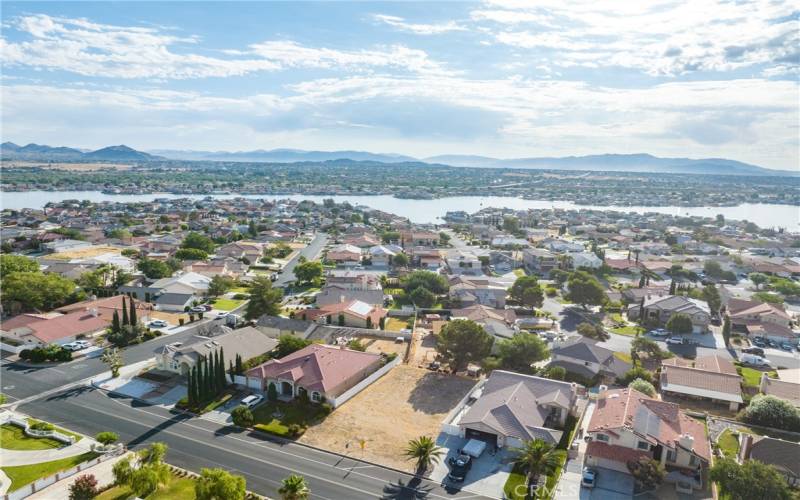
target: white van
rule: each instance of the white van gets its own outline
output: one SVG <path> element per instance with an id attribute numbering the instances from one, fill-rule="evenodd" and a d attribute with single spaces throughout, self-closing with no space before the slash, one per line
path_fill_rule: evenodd
<path id="1" fill-rule="evenodd" d="M 770 366 L 769 360 L 758 355 L 752 354 L 743 353 L 740 358 L 740 361 L 745 364 L 756 366 Z"/>

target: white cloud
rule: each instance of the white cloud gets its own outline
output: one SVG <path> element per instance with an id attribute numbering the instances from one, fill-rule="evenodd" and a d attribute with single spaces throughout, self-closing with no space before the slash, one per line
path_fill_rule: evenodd
<path id="1" fill-rule="evenodd" d="M 474 21 L 495 23 L 491 34 L 497 42 L 518 48 L 556 50 L 552 62 L 568 66 L 616 66 L 638 69 L 652 75 L 678 75 L 700 71 L 729 71 L 761 64 L 780 66 L 798 65 L 799 26 L 794 5 L 787 1 L 757 0 L 746 2 L 731 2 L 724 0 L 698 0 L 687 2 L 669 0 L 656 2 L 598 2 L 591 0 L 568 2 L 545 0 L 533 4 L 514 0 L 492 0 L 471 14 Z"/>
<path id="2" fill-rule="evenodd" d="M 376 68 L 391 69 L 422 73 L 441 73 L 445 71 L 440 64 L 430 59 L 424 51 L 399 45 L 369 50 L 348 51 L 326 48 L 305 47 L 292 41 L 267 41 L 251 45 L 246 50 L 228 49 L 219 51 L 227 58 L 205 56 L 196 50 L 197 39 L 193 37 L 178 37 L 155 28 L 145 27 L 124 27 L 93 23 L 83 19 L 70 19 L 39 15 L 19 17 L 12 25 L 19 31 L 30 36 L 28 41 L 11 42 L 0 37 L 0 53 L 6 66 L 26 66 L 44 69 L 66 71 L 92 77 L 167 79 L 181 79 L 238 76 L 261 71 L 275 71 L 299 67 L 343 70 L 348 71 L 370 71 Z"/>
<path id="3" fill-rule="evenodd" d="M 410 23 L 406 22 L 404 18 L 390 15 L 376 14 L 373 19 L 403 31 L 406 31 L 421 35 L 433 35 L 446 33 L 456 31 L 466 31 L 465 27 L 458 24 L 454 21 L 448 21 L 443 23 L 433 24 L 424 24 Z"/>

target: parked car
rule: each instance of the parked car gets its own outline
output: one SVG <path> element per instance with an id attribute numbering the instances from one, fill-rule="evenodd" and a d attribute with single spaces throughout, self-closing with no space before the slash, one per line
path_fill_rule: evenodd
<path id="1" fill-rule="evenodd" d="M 76 341 L 72 342 L 62 345 L 62 348 L 69 351 L 76 351 L 88 348 L 91 344 L 87 341 L 81 340 Z"/>
<path id="2" fill-rule="evenodd" d="M 752 354 L 745 354 L 740 357 L 740 361 L 744 364 L 755 366 L 770 366 L 770 363 L 768 359 Z"/>
<path id="3" fill-rule="evenodd" d="M 665 329 L 661 328 L 653 330 L 652 330 L 648 332 L 648 334 L 654 337 L 667 337 L 669 334 Z"/>
<path id="4" fill-rule="evenodd" d="M 761 337 L 754 337 L 751 342 L 756 346 L 759 347 L 766 347 L 767 345 L 766 340 Z"/>
<path id="5" fill-rule="evenodd" d="M 582 472 L 581 485 L 583 487 L 590 488 L 594 488 L 596 484 L 596 478 L 597 474 L 595 470 L 591 469 L 592 468 L 585 467 Z"/>
<path id="6" fill-rule="evenodd" d="M 148 326 L 151 328 L 164 328 L 168 326 L 167 322 L 163 320 L 154 320 L 150 322 Z"/>
<path id="7" fill-rule="evenodd" d="M 74 342 L 78 347 L 80 349 L 78 350 L 87 348 L 91 346 L 91 342 L 84 340 L 78 340 Z"/>
<path id="8" fill-rule="evenodd" d="M 260 395 L 250 395 L 242 399 L 239 405 L 249 408 L 253 408 L 259 404 L 263 401 L 264 397 Z"/>
<path id="9" fill-rule="evenodd" d="M 226 311 L 221 311 L 217 313 L 217 318 L 220 319 L 224 318 L 230 313 Z"/>
<path id="10" fill-rule="evenodd" d="M 768 343 L 769 347 L 776 348 L 778 348 L 778 344 L 776 341 L 772 340 L 767 340 L 767 345 Z"/>
<path id="11" fill-rule="evenodd" d="M 206 312 L 206 310 L 204 306 L 194 306 L 196 307 L 192 307 L 189 311 L 195 313 L 202 313 Z"/>
<path id="12" fill-rule="evenodd" d="M 742 349 L 742 352 L 747 354 L 751 354 L 763 357 L 765 353 L 764 349 L 763 349 L 759 347 L 748 347 L 750 348 L 746 348 Z"/>
<path id="13" fill-rule="evenodd" d="M 794 346 L 790 343 L 788 342 L 784 342 L 780 344 L 781 349 L 788 351 L 792 351 L 794 350 Z"/>
<path id="14" fill-rule="evenodd" d="M 204 304 L 199 307 L 203 307 L 205 311 L 211 311 L 213 308 L 213 306 L 209 304 Z"/>
<path id="15" fill-rule="evenodd" d="M 456 457 L 452 457 L 447 461 L 450 467 L 450 471 L 447 478 L 455 482 L 463 482 L 472 465 L 472 457 L 466 454 L 460 454 Z"/>
<path id="16" fill-rule="evenodd" d="M 674 344 L 681 345 L 685 342 L 683 337 L 671 337 L 666 340 L 667 345 L 668 344 Z"/>

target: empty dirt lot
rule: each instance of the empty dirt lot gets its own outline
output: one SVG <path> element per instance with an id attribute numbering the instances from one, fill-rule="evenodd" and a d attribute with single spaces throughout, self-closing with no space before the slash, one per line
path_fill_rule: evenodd
<path id="1" fill-rule="evenodd" d="M 435 438 L 439 433 L 442 420 L 475 383 L 475 381 L 450 375 L 444 375 L 405 365 L 399 365 L 332 413 L 322 424 L 310 428 L 299 441 L 322 448 L 413 472 L 413 464 L 405 459 L 403 452 L 409 440 L 424 434 Z M 363 452 L 360 443 L 362 439 L 366 441 Z"/>

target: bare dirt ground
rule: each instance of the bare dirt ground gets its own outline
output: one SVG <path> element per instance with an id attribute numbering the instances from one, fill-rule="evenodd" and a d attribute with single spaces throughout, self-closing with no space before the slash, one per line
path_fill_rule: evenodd
<path id="1" fill-rule="evenodd" d="M 75 259 L 84 259 L 91 258 L 106 254 L 120 254 L 122 249 L 110 246 L 101 245 L 99 246 L 95 246 L 63 252 L 46 255 L 48 259 L 70 260 Z"/>
<path id="2" fill-rule="evenodd" d="M 415 333 L 414 338 L 413 358 L 408 363 L 413 366 L 425 367 L 436 358 L 436 335 L 426 329 L 418 328 Z"/>
<path id="3" fill-rule="evenodd" d="M 393 340 L 369 338 L 368 337 L 359 339 L 366 348 L 367 352 L 378 354 L 384 353 L 386 354 L 395 353 L 402 358 L 405 354 L 408 345 L 406 342 L 398 343 Z"/>
<path id="4" fill-rule="evenodd" d="M 403 452 L 409 440 L 425 435 L 435 438 L 439 434 L 441 422 L 447 414 L 474 385 L 476 381 L 450 375 L 444 375 L 405 365 L 399 365 L 342 406 L 338 408 L 320 424 L 309 428 L 300 441 L 314 446 L 408 471 L 413 471 L 413 464 L 405 459 Z"/>
<path id="5" fill-rule="evenodd" d="M 6 168 L 32 168 L 36 167 L 43 168 L 47 168 L 57 170 L 80 171 L 95 171 L 107 169 L 116 170 L 129 170 L 133 165 L 120 164 L 98 163 L 53 163 L 14 161 L 9 162 L 3 161 L 2 166 Z"/>

